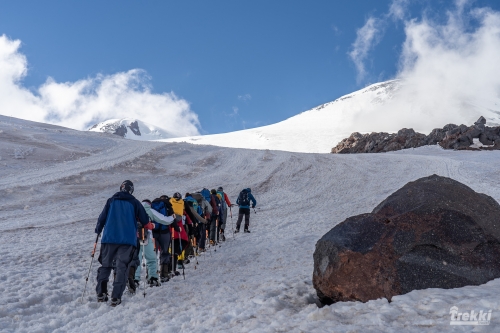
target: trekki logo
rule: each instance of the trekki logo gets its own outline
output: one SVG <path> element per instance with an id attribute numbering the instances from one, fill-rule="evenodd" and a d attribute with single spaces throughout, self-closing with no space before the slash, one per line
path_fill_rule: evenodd
<path id="1" fill-rule="evenodd" d="M 478 312 L 473 310 L 469 312 L 458 312 L 458 307 L 454 306 L 450 308 L 450 312 L 451 316 L 450 325 L 488 325 L 490 324 L 492 309 L 487 312 L 482 310 Z"/>

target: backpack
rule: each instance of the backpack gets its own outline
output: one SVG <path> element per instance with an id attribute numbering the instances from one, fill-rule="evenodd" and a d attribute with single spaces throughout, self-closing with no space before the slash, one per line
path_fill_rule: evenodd
<path id="1" fill-rule="evenodd" d="M 221 201 L 217 195 L 215 194 L 211 196 L 215 199 L 214 200 L 216 203 L 217 208 L 220 209 L 221 205 Z"/>
<path id="2" fill-rule="evenodd" d="M 205 188 L 204 187 L 202 191 L 199 192 L 203 195 L 203 196 L 207 202 L 211 202 L 210 201 L 211 194 L 209 190 Z"/>
<path id="3" fill-rule="evenodd" d="M 195 193 L 191 193 L 191 196 L 198 202 L 198 206 L 200 206 L 202 211 L 204 210 L 205 211 L 201 214 L 198 212 L 200 216 L 211 215 L 212 211 L 212 208 L 210 204 L 206 200 L 204 196 L 199 192 Z"/>
<path id="4" fill-rule="evenodd" d="M 248 191 L 244 190 L 242 190 L 239 195 L 237 201 L 237 202 L 239 205 L 240 206 L 250 206 L 250 200 L 248 195 Z"/>
<path id="5" fill-rule="evenodd" d="M 203 211 L 201 207 L 198 203 L 198 201 L 191 196 L 184 199 L 185 203 L 187 201 L 192 202 L 193 206 L 193 207 L 199 215 L 203 217 Z"/>
<path id="6" fill-rule="evenodd" d="M 162 214 L 166 216 L 171 216 L 173 213 L 173 209 L 171 204 L 168 198 L 166 199 L 160 199 L 158 198 L 152 201 L 151 208 Z M 154 231 L 166 233 L 167 230 L 170 230 L 168 226 L 158 223 L 153 221 L 153 222 L 155 226 Z"/>
<path id="7" fill-rule="evenodd" d="M 217 194 L 219 194 L 221 197 L 221 208 L 223 212 L 226 210 L 227 206 L 224 195 L 224 192 L 220 191 L 218 191 Z"/>

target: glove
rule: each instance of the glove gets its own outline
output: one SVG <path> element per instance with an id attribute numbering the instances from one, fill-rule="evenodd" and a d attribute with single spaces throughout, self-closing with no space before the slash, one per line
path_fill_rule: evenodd
<path id="1" fill-rule="evenodd" d="M 180 232 L 181 231 L 180 228 L 176 222 L 173 222 L 172 224 L 172 228 L 177 232 Z"/>
<path id="2" fill-rule="evenodd" d="M 155 225 L 151 222 L 150 222 L 145 225 L 144 226 L 145 229 L 149 230 L 153 230 L 155 227 Z"/>

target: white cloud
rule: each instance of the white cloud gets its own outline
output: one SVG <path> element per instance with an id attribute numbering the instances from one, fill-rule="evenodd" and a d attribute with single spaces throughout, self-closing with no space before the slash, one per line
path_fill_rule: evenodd
<path id="1" fill-rule="evenodd" d="M 406 16 L 406 10 L 409 3 L 409 0 L 393 0 L 389 8 L 389 11 L 388 16 L 393 18 L 397 20 L 403 20 Z"/>
<path id="2" fill-rule="evenodd" d="M 358 76 L 357 78 L 359 83 L 366 75 L 365 62 L 367 57 L 370 50 L 380 41 L 381 33 L 383 28 L 382 23 L 379 19 L 372 17 L 368 18 L 368 19 L 363 27 L 357 30 L 357 37 L 355 41 L 352 45 L 352 50 L 349 54 L 350 58 L 354 63 L 358 72 Z"/>
<path id="3" fill-rule="evenodd" d="M 250 94 L 247 94 L 243 95 L 238 95 L 238 99 L 244 101 L 248 101 L 252 99 L 252 96 Z"/>
<path id="4" fill-rule="evenodd" d="M 146 73 L 139 69 L 135 69 L 110 75 L 102 75 L 73 82 L 57 83 L 51 77 L 34 93 L 23 87 L 21 82 L 27 73 L 27 59 L 19 50 L 21 42 L 2 35 L 0 39 L 0 112 L 5 115 L 41 122 L 46 122 L 81 130 L 85 130 L 95 123 L 112 118 L 136 118 L 164 129 L 176 136 L 198 135 L 199 122 L 196 114 L 191 110 L 188 102 L 177 97 L 173 92 L 160 94 L 151 93 L 150 80 Z"/>
<path id="5" fill-rule="evenodd" d="M 368 108 L 358 113 L 356 119 L 364 129 L 393 131 L 405 127 L 412 127 L 423 132 L 428 132 L 434 128 L 443 126 L 448 123 L 465 124 L 469 125 L 482 115 L 494 122 L 500 113 L 500 62 L 498 58 L 500 51 L 500 13 L 487 8 L 464 9 L 467 2 L 457 0 L 453 9 L 447 13 L 448 17 L 444 23 L 435 21 L 425 17 L 419 20 L 409 20 L 405 22 L 406 38 L 404 42 L 400 59 L 400 67 L 396 78 L 401 80 L 401 87 L 389 102 Z"/>

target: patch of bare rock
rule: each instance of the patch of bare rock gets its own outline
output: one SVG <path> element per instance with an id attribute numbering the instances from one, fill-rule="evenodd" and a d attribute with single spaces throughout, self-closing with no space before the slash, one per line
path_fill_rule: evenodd
<path id="1" fill-rule="evenodd" d="M 367 134 L 362 134 L 358 132 L 353 133 L 347 138 L 342 140 L 336 147 L 332 148 L 331 153 L 345 154 L 348 153 L 376 153 L 394 151 L 410 148 L 415 148 L 427 145 L 433 145 L 438 144 L 445 149 L 464 150 L 496 150 L 500 149 L 500 126 L 496 127 L 490 127 L 486 126 L 486 119 L 481 116 L 472 126 L 449 124 L 441 128 L 434 129 L 429 135 L 416 132 L 412 129 L 403 128 L 396 133 L 374 132 Z M 474 139 L 478 139 L 480 145 L 475 146 Z"/>

